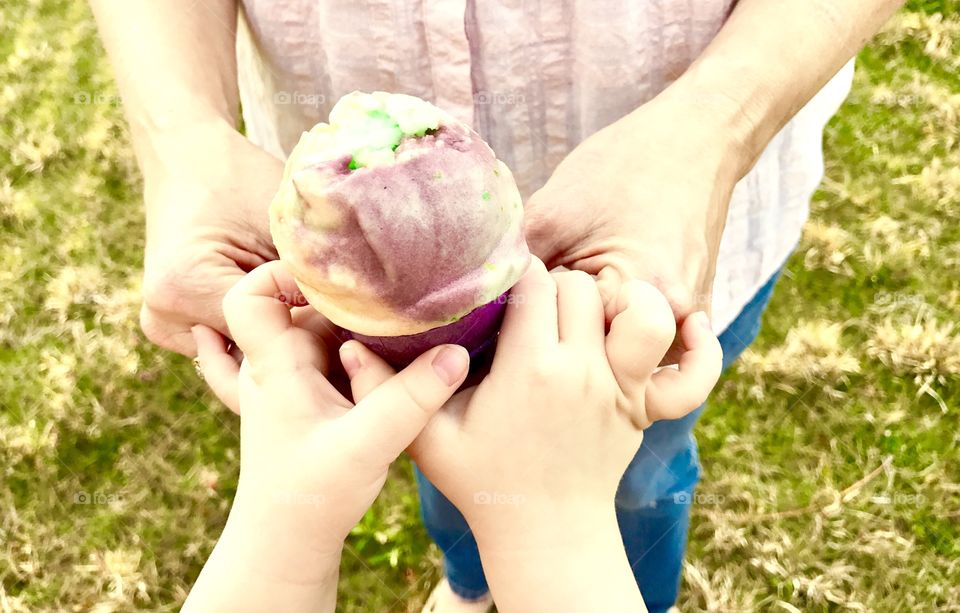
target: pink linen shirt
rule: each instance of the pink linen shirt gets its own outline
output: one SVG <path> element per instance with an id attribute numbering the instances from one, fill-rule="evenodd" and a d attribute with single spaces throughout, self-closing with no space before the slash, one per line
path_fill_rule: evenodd
<path id="1" fill-rule="evenodd" d="M 524 198 L 543 185 L 559 162 L 583 139 L 650 100 L 682 74 L 719 31 L 736 1 L 732 0 L 244 0 L 237 45 L 240 92 L 248 138 L 277 156 L 286 157 L 303 132 L 326 118 L 335 101 L 352 90 L 400 92 L 428 99 L 475 128 L 512 170 Z M 850 91 L 853 63 L 847 65 L 770 143 L 750 173 L 735 188 L 718 259 L 713 298 L 713 319 L 716 332 L 723 330 L 755 293 L 782 265 L 796 245 L 809 211 L 809 200 L 822 178 L 822 129 Z"/>

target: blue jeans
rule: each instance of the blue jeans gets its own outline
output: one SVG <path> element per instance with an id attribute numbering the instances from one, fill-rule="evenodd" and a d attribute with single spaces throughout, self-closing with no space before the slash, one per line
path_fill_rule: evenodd
<path id="1" fill-rule="evenodd" d="M 697 445 L 691 430 L 705 407 L 701 407 L 680 420 L 657 422 L 646 431 L 643 443 L 621 480 L 616 499 L 617 515 L 626 551 L 647 606 L 651 613 L 666 611 L 677 599 L 693 494 L 700 475 Z M 416 470 L 423 519 L 428 532 L 444 553 L 444 569 L 452 589 L 462 597 L 470 599 L 484 596 L 488 590 L 476 543 L 462 515 L 420 471 Z M 760 328 L 761 318 L 779 276 L 779 271 L 756 294 L 719 338 L 724 353 L 723 368 L 727 368 L 755 338 Z"/>

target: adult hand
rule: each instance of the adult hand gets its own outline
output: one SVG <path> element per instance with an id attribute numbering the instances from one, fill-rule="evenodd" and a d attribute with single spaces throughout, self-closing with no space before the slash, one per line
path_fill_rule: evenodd
<path id="1" fill-rule="evenodd" d="M 248 270 L 277 257 L 269 231 L 268 206 L 280 182 L 283 166 L 281 161 L 252 144 L 244 137 L 224 124 L 204 134 L 190 134 L 177 157 L 139 156 L 154 161 L 144 164 L 147 236 L 141 324 L 147 338 L 160 346 L 188 356 L 196 355 L 196 347 L 190 329 L 197 324 L 205 325 L 228 337 L 221 305 L 225 294 Z"/>
<path id="2" fill-rule="evenodd" d="M 669 89 L 664 94 L 583 141 L 561 162 L 545 185 L 528 199 L 525 209 L 527 239 L 532 251 L 551 268 L 561 265 L 597 275 L 609 322 L 613 314 L 612 305 L 621 283 L 634 278 L 650 282 L 666 296 L 678 324 L 695 311 L 709 311 L 716 259 L 729 200 L 740 169 L 736 146 L 709 121 L 703 111 L 670 99 Z M 675 362 L 678 354 L 675 350 L 665 358 L 665 363 Z"/>

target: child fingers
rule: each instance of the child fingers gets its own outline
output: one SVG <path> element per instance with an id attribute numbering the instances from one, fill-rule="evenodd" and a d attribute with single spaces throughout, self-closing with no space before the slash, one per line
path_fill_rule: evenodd
<path id="1" fill-rule="evenodd" d="M 361 343 L 355 340 L 351 340 L 342 344 L 339 352 L 342 365 L 349 379 L 354 403 L 359 403 L 378 386 L 384 383 L 396 374 L 395 370 L 381 358 Z"/>
<path id="2" fill-rule="evenodd" d="M 701 311 L 687 317 L 679 331 L 687 350 L 679 357 L 678 368 L 664 368 L 653 374 L 645 391 L 645 403 L 647 415 L 650 421 L 681 418 L 704 403 L 718 380 L 722 370 L 723 352 L 718 339 L 711 329 L 708 317 Z"/>
<path id="3" fill-rule="evenodd" d="M 362 442 L 364 452 L 385 463 L 391 462 L 414 441 L 437 411 L 447 402 L 466 377 L 469 364 L 469 357 L 465 349 L 456 345 L 441 345 L 426 352 L 399 373 L 391 377 L 370 391 L 343 418 L 355 434 L 354 440 Z"/>
<path id="4" fill-rule="evenodd" d="M 303 402 L 282 404 L 285 410 L 304 409 L 314 414 L 320 409 L 330 409 L 335 413 L 344 411 L 349 404 L 323 376 L 321 370 L 326 367 L 326 358 L 317 345 L 310 341 L 311 335 L 304 331 L 296 330 L 307 342 L 298 343 L 299 347 L 284 351 L 275 352 L 259 366 L 248 363 L 246 367 L 257 371 L 253 378 L 275 375 L 283 376 L 292 391 L 291 396 Z M 241 364 L 244 356 L 234 347 L 230 348 L 224 337 L 214 330 L 202 325 L 196 325 L 191 330 L 198 351 L 197 362 L 200 373 L 217 397 L 234 413 L 240 414 L 239 383 Z"/>
<path id="5" fill-rule="evenodd" d="M 548 347 L 558 343 L 557 290 L 556 283 L 541 261 L 533 256 L 528 270 L 512 289 L 501 329 L 498 346 L 515 347 L 521 350 L 536 347 Z"/>
<path id="6" fill-rule="evenodd" d="M 344 332 L 313 307 L 309 306 L 299 306 L 291 309 L 291 316 L 294 326 L 313 332 L 325 347 L 335 348 L 343 342 Z"/>
<path id="7" fill-rule="evenodd" d="M 350 379 L 354 402 L 359 403 L 375 389 L 396 374 L 392 367 L 367 347 L 357 341 L 353 340 L 346 343 L 341 347 L 341 360 Z M 430 463 L 434 457 L 443 455 L 443 444 L 437 441 L 437 436 L 441 437 L 449 432 L 435 418 L 431 423 L 436 428 L 425 428 L 407 448 L 412 458 L 416 452 L 417 463 Z"/>
<path id="8" fill-rule="evenodd" d="M 637 280 L 631 280 L 621 285 L 612 310 L 613 317 L 605 343 L 607 359 L 623 393 L 628 394 L 637 386 L 645 383 L 669 347 L 675 335 L 676 327 L 672 311 L 665 297 L 651 284 Z"/>
<path id="9" fill-rule="evenodd" d="M 595 280 L 588 274 L 581 271 L 566 271 L 551 273 L 557 285 L 557 305 L 559 340 L 564 343 L 570 343 L 577 346 L 599 351 L 603 349 L 605 328 L 603 304 Z"/>
<path id="10" fill-rule="evenodd" d="M 252 357 L 256 355 L 274 339 L 293 327 L 290 309 L 299 290 L 293 277 L 280 261 L 271 261 L 256 268 L 245 276 L 227 292 L 223 302 L 223 310 L 232 337 L 245 355 Z"/>
<path id="11" fill-rule="evenodd" d="M 621 285 L 623 284 L 623 278 L 618 269 L 612 266 L 608 266 L 601 269 L 597 275 L 596 280 L 597 286 L 601 296 L 604 307 L 605 321 L 611 323 L 617 312 L 616 307 Z"/>
<path id="12" fill-rule="evenodd" d="M 239 363 L 228 351 L 226 340 L 220 333 L 204 325 L 196 325 L 191 330 L 197 349 L 197 362 L 201 375 L 217 397 L 234 413 L 239 414 L 240 410 L 238 391 Z"/>

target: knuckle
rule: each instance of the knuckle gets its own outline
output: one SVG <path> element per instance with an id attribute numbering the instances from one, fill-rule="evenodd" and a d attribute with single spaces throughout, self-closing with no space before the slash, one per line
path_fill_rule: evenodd
<path id="1" fill-rule="evenodd" d="M 586 272 L 578 270 L 568 270 L 560 272 L 553 273 L 557 282 L 558 290 L 565 292 L 581 293 L 598 292 L 594 278 Z"/>
<path id="2" fill-rule="evenodd" d="M 558 370 L 557 362 L 546 355 L 529 363 L 527 375 L 532 386 L 537 387 L 544 387 L 549 386 L 556 381 Z"/>
<path id="3" fill-rule="evenodd" d="M 164 324 L 145 303 L 141 308 L 139 316 L 140 327 L 145 336 L 150 342 L 163 347 L 169 335 L 168 326 Z"/>
<path id="4" fill-rule="evenodd" d="M 646 335 L 650 342 L 659 350 L 664 354 L 672 344 L 676 336 L 676 326 L 672 316 L 668 318 L 661 318 L 657 320 L 652 320 L 648 325 Z"/>
<path id="5" fill-rule="evenodd" d="M 264 386 L 270 378 L 270 374 L 273 369 L 268 361 L 265 363 L 260 361 L 254 362 L 245 359 L 241 368 L 249 378 L 252 383 L 259 387 Z"/>
<path id="6" fill-rule="evenodd" d="M 690 392 L 680 396 L 674 406 L 670 407 L 671 419 L 679 419 L 687 415 L 695 410 L 706 401 L 706 396 L 697 392 Z"/>
<path id="7" fill-rule="evenodd" d="M 689 384 L 685 379 L 677 382 L 684 384 L 665 395 L 669 402 L 662 402 L 661 407 L 668 418 L 673 419 L 679 419 L 689 414 L 706 402 L 710 389 L 702 386 Z"/>
<path id="8" fill-rule="evenodd" d="M 696 304 L 696 297 L 686 283 L 680 280 L 684 278 L 681 270 L 673 270 L 671 265 L 667 272 L 662 272 L 658 274 L 652 274 L 645 278 L 634 278 L 637 288 L 636 292 L 643 295 L 644 299 L 652 304 L 656 303 L 658 308 L 661 303 L 665 304 L 676 316 L 682 316 L 694 311 Z"/>
<path id="9" fill-rule="evenodd" d="M 671 316 L 669 317 L 652 316 L 640 324 L 638 332 L 643 341 L 651 347 L 649 348 L 665 353 L 672 344 L 676 336 L 676 325 Z"/>
<path id="10" fill-rule="evenodd" d="M 673 341 L 676 335 L 676 323 L 673 309 L 664 294 L 651 285 L 643 283 L 638 285 L 633 298 L 645 316 L 638 322 L 638 333 L 648 342 L 665 351 Z"/>
<path id="11" fill-rule="evenodd" d="M 143 298 L 144 304 L 154 311 L 177 311 L 183 302 L 182 298 L 183 288 L 180 275 L 174 267 L 157 273 L 149 271 L 144 275 L 143 288 Z"/>
<path id="12" fill-rule="evenodd" d="M 406 376 L 397 377 L 405 398 L 407 398 L 412 409 L 428 417 L 432 412 L 428 397 L 420 385 L 415 382 L 412 377 Z"/>
<path id="13" fill-rule="evenodd" d="M 221 302 L 221 308 L 225 321 L 229 327 L 231 323 L 235 324 L 239 313 L 239 306 L 241 301 L 240 292 L 237 285 L 235 285 L 225 293 Z"/>

